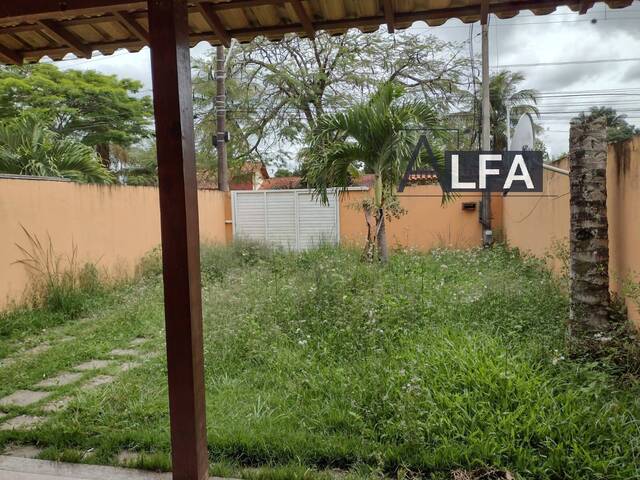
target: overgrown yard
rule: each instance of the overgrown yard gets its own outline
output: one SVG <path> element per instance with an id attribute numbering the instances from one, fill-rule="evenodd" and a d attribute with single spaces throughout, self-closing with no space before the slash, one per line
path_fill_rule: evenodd
<path id="1" fill-rule="evenodd" d="M 504 468 L 523 478 L 640 479 L 640 387 L 636 381 L 622 381 L 611 366 L 563 358 L 565 321 L 568 301 L 552 278 L 538 263 L 501 248 L 463 252 L 440 250 L 427 254 L 395 253 L 387 266 L 362 264 L 357 252 L 328 248 L 301 254 L 278 253 L 243 244 L 232 248 L 207 248 L 203 253 L 206 382 L 209 449 L 213 474 L 273 478 L 338 475 L 449 478 L 454 469 Z M 52 395 L 31 405 L 0 407 L 7 415 L 2 421 L 22 414 L 43 417 L 33 430 L 0 431 L 0 444 L 29 443 L 45 448 L 40 457 L 111 464 L 123 450 L 142 452 L 132 463 L 148 468 L 169 468 L 169 441 L 161 282 L 155 262 L 149 260 L 145 279 L 113 291 L 99 290 L 81 300 L 73 321 L 64 313 L 19 312 L 3 316 L 0 325 L 0 357 L 8 358 L 0 369 L 0 398 L 19 390 L 47 390 Z M 62 387 L 34 387 L 41 380 L 69 371 L 89 360 L 114 360 L 93 370 L 80 370 L 82 377 Z M 43 412 L 43 406 L 66 396 L 71 400 L 54 412 Z M 89 389 L 97 376 L 114 380 Z"/>

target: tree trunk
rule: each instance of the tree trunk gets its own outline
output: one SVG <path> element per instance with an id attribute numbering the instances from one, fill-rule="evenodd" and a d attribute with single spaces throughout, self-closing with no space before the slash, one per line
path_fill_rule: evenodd
<path id="1" fill-rule="evenodd" d="M 388 260 L 388 252 L 385 221 L 384 211 L 381 207 L 377 213 L 376 217 L 377 241 L 377 246 L 379 258 L 385 264 Z"/>
<path id="2" fill-rule="evenodd" d="M 597 351 L 610 328 L 610 299 L 608 266 L 609 262 L 606 176 L 607 144 L 606 137 L 606 124 L 603 117 L 593 120 L 574 119 L 571 123 L 570 136 L 570 209 L 571 213 L 570 252 L 571 304 L 569 326 L 569 338 L 575 346 L 584 346 Z"/>
<path id="3" fill-rule="evenodd" d="M 225 140 L 226 120 L 226 94 L 225 79 L 226 75 L 225 58 L 225 47 L 222 45 L 218 45 L 216 51 L 216 144 L 218 160 L 218 189 L 225 192 L 229 191 L 229 179 L 227 157 L 227 152 Z"/>
<path id="4" fill-rule="evenodd" d="M 367 238 L 365 246 L 363 253 L 363 260 L 370 262 L 372 262 L 375 257 L 376 243 L 375 231 L 375 227 L 373 218 L 371 210 L 365 205 L 363 208 L 367 225 Z"/>
<path id="5" fill-rule="evenodd" d="M 102 164 L 106 167 L 104 168 L 110 169 L 111 165 L 110 154 L 110 148 L 108 143 L 104 143 L 96 145 L 96 151 L 100 158 Z"/>

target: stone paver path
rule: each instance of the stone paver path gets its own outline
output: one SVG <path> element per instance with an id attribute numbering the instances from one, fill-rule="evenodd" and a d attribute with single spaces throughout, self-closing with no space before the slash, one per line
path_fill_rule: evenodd
<path id="1" fill-rule="evenodd" d="M 126 466 L 126 465 L 130 465 L 136 463 L 140 459 L 141 455 L 139 452 L 124 449 L 117 456 L 117 460 L 118 464 Z"/>
<path id="2" fill-rule="evenodd" d="M 57 372 L 33 385 L 32 389 L 18 390 L 0 399 L 0 407 L 30 407 L 51 397 L 48 401 L 36 409 L 37 415 L 18 415 L 0 410 L 0 430 L 28 430 L 47 420 L 48 415 L 65 410 L 76 394 L 72 392 L 61 398 L 56 398 L 56 389 L 65 386 L 74 385 L 74 389 L 87 391 L 96 389 L 116 381 L 115 373 L 123 373 L 139 367 L 146 361 L 159 356 L 160 352 L 150 352 L 144 353 L 136 348 L 149 341 L 145 338 L 139 337 L 130 341 L 127 347 L 113 349 L 106 356 L 112 358 L 95 358 L 71 367 L 69 371 Z M 48 342 L 19 353 L 20 356 L 5 358 L 0 365 L 0 368 L 16 362 L 25 356 L 34 356 L 45 352 L 51 347 Z M 124 451 L 117 457 L 120 463 L 134 462 L 140 454 L 130 451 Z M 27 449 L 36 447 L 19 447 L 10 453 L 13 457 L 26 455 L 29 451 L 24 450 L 21 455 L 19 448 Z M 54 342 L 62 342 L 71 341 L 75 337 L 63 337 Z M 96 374 L 105 369 L 114 374 Z M 95 375 L 82 383 L 82 377 Z"/>
<path id="3" fill-rule="evenodd" d="M 28 406 L 42 400 L 50 395 L 50 392 L 45 392 L 25 390 L 19 390 L 1 399 L 0 400 L 0 406 L 19 406 L 23 407 Z"/>
<path id="4" fill-rule="evenodd" d="M 71 397 L 65 397 L 55 400 L 46 404 L 42 407 L 42 410 L 47 413 L 54 413 L 62 410 L 72 401 Z"/>
<path id="5" fill-rule="evenodd" d="M 44 417 L 25 415 L 21 415 L 10 419 L 0 424 L 0 430 L 28 430 L 34 427 L 41 423 L 46 419 Z"/>
<path id="6" fill-rule="evenodd" d="M 138 362 L 125 362 L 119 366 L 118 370 L 122 373 L 126 372 L 132 369 L 136 368 L 142 364 Z"/>
<path id="7" fill-rule="evenodd" d="M 3 455 L 7 455 L 16 457 L 27 458 L 35 458 L 39 456 L 43 450 L 39 448 L 32 445 L 14 445 L 12 444 L 7 447 L 3 453 Z"/>
<path id="8" fill-rule="evenodd" d="M 113 364 L 115 362 L 108 360 L 92 360 L 81 364 L 74 367 L 73 366 L 74 370 L 83 371 L 102 369 L 107 367 Z"/>
<path id="9" fill-rule="evenodd" d="M 139 356 L 140 354 L 141 353 L 137 350 L 133 349 L 115 349 L 108 353 L 113 356 Z"/>
<path id="10" fill-rule="evenodd" d="M 94 389 L 107 384 L 112 383 L 115 379 L 115 377 L 108 375 L 100 375 L 91 379 L 84 387 L 85 389 L 90 390 Z"/>
<path id="11" fill-rule="evenodd" d="M 72 373 L 66 372 L 56 376 L 42 381 L 36 384 L 35 386 L 41 388 L 57 387 L 71 384 L 76 382 L 82 377 L 83 373 Z"/>

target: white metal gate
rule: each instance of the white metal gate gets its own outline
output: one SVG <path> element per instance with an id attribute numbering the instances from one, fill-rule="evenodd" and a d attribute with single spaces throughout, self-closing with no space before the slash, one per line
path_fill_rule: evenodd
<path id="1" fill-rule="evenodd" d="M 329 205 L 324 205 L 314 198 L 309 190 L 266 190 L 264 191 L 232 191 L 233 232 L 235 238 L 243 238 L 270 243 L 294 250 L 304 250 L 323 243 L 339 243 L 339 202 L 335 192 L 329 193 Z"/>

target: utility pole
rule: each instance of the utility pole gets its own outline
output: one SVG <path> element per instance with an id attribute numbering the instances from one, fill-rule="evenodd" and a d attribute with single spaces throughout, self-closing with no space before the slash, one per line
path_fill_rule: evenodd
<path id="1" fill-rule="evenodd" d="M 218 189 L 225 192 L 229 191 L 229 177 L 227 160 L 226 141 L 226 101 L 225 80 L 226 74 L 225 47 L 219 44 L 216 49 L 216 70 L 215 74 L 216 84 L 216 145 L 218 161 Z"/>
<path id="2" fill-rule="evenodd" d="M 489 0 L 482 0 L 481 7 L 482 43 L 482 124 L 481 147 L 483 151 L 491 151 L 490 130 L 490 115 L 491 111 L 490 92 L 489 57 L 489 28 L 488 24 L 489 4 Z M 482 198 L 481 221 L 483 228 L 482 240 L 484 246 L 490 246 L 493 242 L 493 236 L 491 230 L 491 197 L 490 192 L 482 192 Z"/>

